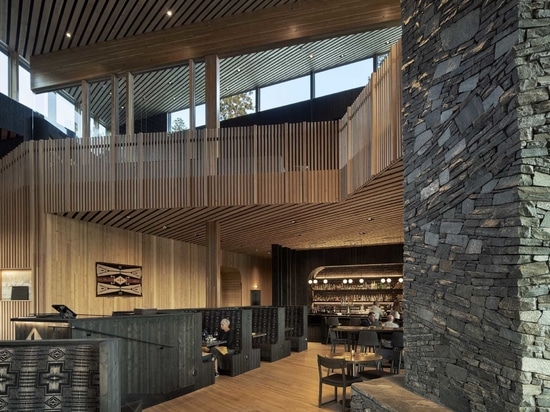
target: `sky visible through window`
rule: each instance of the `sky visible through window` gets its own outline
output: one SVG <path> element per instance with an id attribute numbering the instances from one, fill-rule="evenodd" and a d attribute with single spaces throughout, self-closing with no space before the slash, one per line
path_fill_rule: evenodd
<path id="1" fill-rule="evenodd" d="M 373 58 L 364 60 L 320 72 L 315 73 L 315 97 L 320 97 L 346 90 L 365 86 L 368 82 L 373 72 Z M 306 76 L 264 87 L 260 89 L 260 110 L 262 111 L 291 104 L 310 99 L 310 76 Z M 177 118 L 181 118 L 188 129 L 189 125 L 189 110 L 185 109 L 180 111 L 171 113 L 170 120 L 170 128 L 174 127 L 174 122 Z M 196 127 L 205 126 L 205 106 L 201 105 L 196 108 Z"/>
<path id="2" fill-rule="evenodd" d="M 80 136 L 80 130 L 75 130 L 80 123 L 73 104 L 59 94 L 55 92 L 55 107 L 51 108 L 52 101 L 46 93 L 37 95 L 32 92 L 30 86 L 30 72 L 20 65 L 19 70 L 19 101 L 23 104 L 44 115 L 50 122 L 58 127 L 75 131 Z M 367 84 L 373 71 L 373 59 L 368 59 L 320 72 L 314 73 L 315 97 L 320 97 L 346 90 L 361 87 Z M 260 110 L 267 110 L 311 99 L 311 86 L 310 75 L 260 88 Z M 0 51 L 0 92 L 8 95 L 8 56 Z M 189 108 L 170 114 L 170 130 L 174 125 L 174 121 L 179 118 L 183 120 L 186 129 L 190 126 Z M 205 126 L 205 104 L 196 107 L 195 127 Z M 106 132 L 104 127 L 96 125 L 92 133 L 95 135 Z M 48 118 L 48 114 L 55 117 L 55 119 Z"/>

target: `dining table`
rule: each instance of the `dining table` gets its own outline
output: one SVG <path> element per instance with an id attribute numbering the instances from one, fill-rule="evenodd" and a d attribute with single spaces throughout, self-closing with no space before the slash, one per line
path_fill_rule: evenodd
<path id="1" fill-rule="evenodd" d="M 354 376 L 358 376 L 358 371 L 360 366 L 375 362 L 378 369 L 379 363 L 383 357 L 380 355 L 373 352 L 362 352 L 348 351 L 344 352 L 330 353 L 324 356 L 331 359 L 344 359 L 347 365 L 351 367 L 353 377 Z"/>

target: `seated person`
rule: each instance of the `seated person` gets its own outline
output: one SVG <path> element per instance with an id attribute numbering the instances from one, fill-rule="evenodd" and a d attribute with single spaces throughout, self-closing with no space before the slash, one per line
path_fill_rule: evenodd
<path id="1" fill-rule="evenodd" d="M 398 328 L 399 326 L 398 324 L 394 322 L 394 319 L 392 315 L 388 315 L 387 318 L 386 322 L 382 323 L 382 327 L 391 328 Z M 381 338 L 381 346 L 384 348 L 392 348 L 391 342 L 391 338 L 389 339 L 383 336 Z"/>
<path id="2" fill-rule="evenodd" d="M 220 325 L 221 331 L 218 336 L 218 340 L 226 342 L 224 343 L 212 348 L 211 351 L 214 357 L 215 367 L 215 376 L 219 376 L 219 365 L 221 362 L 224 355 L 229 354 L 233 354 L 235 351 L 235 335 L 234 331 L 230 327 L 230 323 L 229 319 L 225 318 L 220 321 Z"/>
<path id="3" fill-rule="evenodd" d="M 379 322 L 376 318 L 376 316 L 374 312 L 370 312 L 368 315 L 367 319 L 362 319 L 360 325 L 361 326 L 379 326 Z"/>
<path id="4" fill-rule="evenodd" d="M 398 324 L 394 322 L 394 318 L 392 315 L 388 315 L 385 322 L 382 325 L 382 327 L 391 328 L 399 328 L 399 326 Z"/>

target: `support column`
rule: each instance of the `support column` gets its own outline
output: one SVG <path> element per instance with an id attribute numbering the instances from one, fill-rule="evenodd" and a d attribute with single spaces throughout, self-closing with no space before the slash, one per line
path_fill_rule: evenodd
<path id="1" fill-rule="evenodd" d="M 221 300 L 221 281 L 220 277 L 221 253 L 220 227 L 219 222 L 206 222 L 206 239 L 207 243 L 206 248 L 206 307 L 210 308 L 214 308 L 218 307 Z"/>
<path id="2" fill-rule="evenodd" d="M 134 77 L 132 73 L 128 72 L 126 75 L 126 135 L 134 135 Z"/>
<path id="3" fill-rule="evenodd" d="M 119 101 L 119 79 L 116 75 L 112 75 L 111 78 L 111 125 L 110 129 L 112 137 L 120 134 L 119 125 L 119 118 L 120 120 L 119 109 L 120 106 Z"/>
<path id="4" fill-rule="evenodd" d="M 14 51 L 10 51 L 9 55 L 8 74 L 8 96 L 15 100 L 19 102 L 19 57 L 18 53 Z"/>
<path id="5" fill-rule="evenodd" d="M 206 56 L 205 67 L 206 74 L 205 91 L 205 101 L 206 105 L 205 109 L 206 117 L 206 129 L 219 129 L 219 114 L 220 98 L 219 65 L 219 59 L 217 55 L 210 55 Z"/>
<path id="6" fill-rule="evenodd" d="M 196 93 L 195 64 L 194 60 L 190 59 L 188 64 L 189 76 L 189 130 L 195 130 L 196 124 L 196 116 L 195 99 Z"/>
<path id="7" fill-rule="evenodd" d="M 82 138 L 86 138 L 90 137 L 90 108 L 89 110 L 90 102 L 90 86 L 88 81 L 82 79 L 81 86 L 82 90 L 81 97 L 81 114 L 82 134 Z"/>

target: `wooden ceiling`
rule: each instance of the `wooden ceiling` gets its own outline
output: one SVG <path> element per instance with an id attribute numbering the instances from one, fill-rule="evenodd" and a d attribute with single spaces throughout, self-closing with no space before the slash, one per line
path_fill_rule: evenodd
<path id="1" fill-rule="evenodd" d="M 320 7 L 334 6 L 336 11 L 329 16 L 340 29 L 331 32 L 327 21 L 320 19 L 294 28 L 292 38 L 280 43 L 280 30 L 270 36 L 263 32 L 265 48 L 231 48 L 231 52 L 222 56 L 220 67 L 222 97 L 319 71 L 387 52 L 389 48 L 400 36 L 400 0 L 126 0 L 2 0 L 0 4 L 0 41 L 28 61 L 40 60 L 40 55 L 50 54 L 52 60 L 61 53 L 111 44 L 115 46 L 125 39 L 142 39 L 174 30 L 194 30 L 197 25 L 214 28 L 235 22 L 255 21 L 257 16 L 281 14 L 290 31 L 293 27 L 287 13 L 294 8 L 310 9 L 312 14 Z M 84 212 L 67 215 L 72 218 L 204 245 L 205 241 L 205 221 L 218 220 L 221 225 L 222 249 L 269 258 L 272 243 L 295 249 L 349 247 L 364 245 L 398 243 L 403 241 L 403 210 L 402 165 L 399 161 L 344 202 L 331 204 L 300 204 L 196 209 Z M 183 63 L 169 67 L 152 67 L 135 74 L 135 116 L 138 120 L 188 107 L 188 67 Z M 108 128 L 110 119 L 110 83 L 103 79 L 94 79 L 91 88 L 91 110 Z M 199 55 L 197 59 L 197 104 L 204 102 L 204 68 Z M 65 86 L 64 90 L 76 100 L 80 101 L 80 86 Z M 342 30 L 342 21 L 349 21 L 349 30 Z M 302 30 L 315 35 L 299 35 Z M 258 34 L 244 33 L 244 37 Z M 173 16 L 166 16 L 169 9 Z"/>

